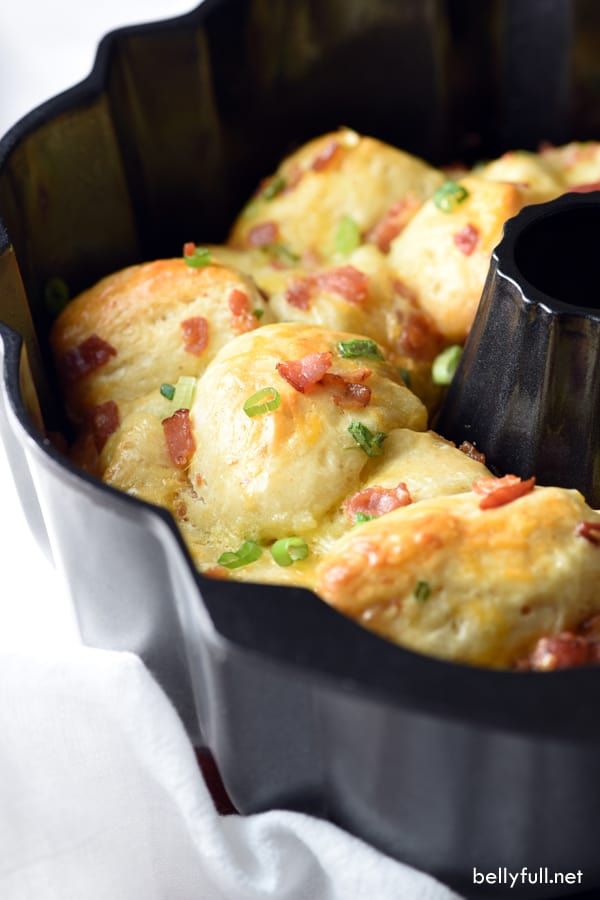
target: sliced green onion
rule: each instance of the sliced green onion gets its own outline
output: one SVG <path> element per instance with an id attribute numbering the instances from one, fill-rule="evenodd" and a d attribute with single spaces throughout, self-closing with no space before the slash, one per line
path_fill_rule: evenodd
<path id="1" fill-rule="evenodd" d="M 223 553 L 218 559 L 218 564 L 230 569 L 233 569 L 245 566 L 259 559 L 262 553 L 262 549 L 259 544 L 254 541 L 247 540 L 243 542 L 237 551 L 228 551 Z"/>
<path id="2" fill-rule="evenodd" d="M 257 308 L 252 311 L 252 313 L 256 319 L 260 320 L 264 314 L 264 309 L 258 308 Z"/>
<path id="3" fill-rule="evenodd" d="M 163 383 L 160 388 L 160 394 L 166 398 L 167 400 L 172 401 L 175 394 L 175 387 L 171 384 L 167 383 Z"/>
<path id="4" fill-rule="evenodd" d="M 244 412 L 250 417 L 252 417 L 276 410 L 281 405 L 281 398 L 279 393 L 274 387 L 267 387 L 260 390 L 247 399 L 243 406 Z"/>
<path id="5" fill-rule="evenodd" d="M 416 585 L 413 593 L 416 600 L 421 603 L 426 601 L 429 597 L 431 593 L 431 588 L 428 582 L 420 580 Z"/>
<path id="6" fill-rule="evenodd" d="M 356 525 L 364 523 L 373 520 L 375 517 L 362 512 L 357 512 L 354 519 L 354 524 Z"/>
<path id="7" fill-rule="evenodd" d="M 287 187 L 287 180 L 281 175 L 275 175 L 269 182 L 262 192 L 261 197 L 265 200 L 269 201 L 273 199 Z"/>
<path id="8" fill-rule="evenodd" d="M 358 445 L 368 456 L 373 457 L 381 455 L 383 452 L 382 442 L 387 438 L 387 434 L 381 432 L 373 433 L 365 424 L 355 420 L 351 422 L 348 430 Z"/>
<path id="9" fill-rule="evenodd" d="M 187 266 L 194 268 L 200 268 L 211 264 L 212 260 L 211 254 L 209 250 L 203 247 L 196 247 L 192 255 L 184 255 L 184 260 Z"/>
<path id="10" fill-rule="evenodd" d="M 437 356 L 433 363 L 432 370 L 432 378 L 434 383 L 440 385 L 449 385 L 453 378 L 461 358 L 463 352 L 461 347 L 456 345 L 447 348 Z"/>
<path id="11" fill-rule="evenodd" d="M 299 255 L 296 254 L 283 245 L 275 243 L 269 245 L 265 248 L 270 256 L 283 264 L 291 266 L 297 263 L 300 259 Z"/>
<path id="12" fill-rule="evenodd" d="M 350 216 L 344 216 L 340 221 L 338 225 L 335 237 L 335 248 L 337 252 L 345 256 L 349 255 L 361 244 L 361 233 L 358 225 Z"/>
<path id="13" fill-rule="evenodd" d="M 452 213 L 469 195 L 468 191 L 461 185 L 452 180 L 448 180 L 433 194 L 433 201 L 437 208 L 446 213 Z"/>
<path id="14" fill-rule="evenodd" d="M 410 388 L 411 384 L 411 375 L 410 371 L 404 368 L 398 368 L 398 372 L 405 385 Z"/>
<path id="15" fill-rule="evenodd" d="M 275 562 L 280 566 L 286 567 L 297 561 L 306 559 L 309 553 L 308 545 L 301 537 L 289 537 L 278 540 L 271 546 L 271 553 Z"/>
<path id="16" fill-rule="evenodd" d="M 369 339 L 357 339 L 348 341 L 342 341 L 337 344 L 337 348 L 340 355 L 344 358 L 356 358 L 361 357 L 368 358 L 383 359 L 383 355 L 380 349 L 374 341 Z"/>
<path id="17" fill-rule="evenodd" d="M 173 402 L 176 409 L 191 409 L 195 392 L 196 382 L 196 378 L 189 376 L 180 376 L 175 386 L 173 398 Z"/>
<path id="18" fill-rule="evenodd" d="M 68 303 L 70 298 L 70 291 L 66 282 L 61 277 L 52 277 L 45 283 L 44 292 L 45 305 L 50 313 L 57 316 L 61 313 Z"/>

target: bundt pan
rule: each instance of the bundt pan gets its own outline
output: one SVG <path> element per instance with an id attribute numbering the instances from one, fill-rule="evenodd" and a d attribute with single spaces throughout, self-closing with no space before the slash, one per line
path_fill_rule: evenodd
<path id="1" fill-rule="evenodd" d="M 40 411 L 48 430 L 65 428 L 48 351 L 44 285 L 52 276 L 63 276 L 76 292 L 125 264 L 179 253 L 185 239 L 219 239 L 256 183 L 290 147 L 342 122 L 440 163 L 489 156 L 508 148 L 600 136 L 600 7 L 585 0 L 495 0 L 275 0 L 208 0 L 180 19 L 118 31 L 102 41 L 92 74 L 84 82 L 26 116 L 0 142 L 0 427 L 30 526 L 68 582 L 86 644 L 138 652 L 174 701 L 194 740 L 211 748 L 234 803 L 242 813 L 281 807 L 324 816 L 399 859 L 427 870 L 464 893 L 481 896 L 486 886 L 474 887 L 472 873 L 507 867 L 582 873 L 582 889 L 600 887 L 597 836 L 600 830 L 600 671 L 592 669 L 539 674 L 486 671 L 439 661 L 394 646 L 345 619 L 308 591 L 215 581 L 197 574 L 169 514 L 96 482 L 72 466 L 41 434 Z M 564 897 L 571 885 L 513 887 L 511 896 Z M 518 379 L 534 377 L 525 359 Z M 487 886 L 490 897 L 504 894 L 497 884 Z"/>

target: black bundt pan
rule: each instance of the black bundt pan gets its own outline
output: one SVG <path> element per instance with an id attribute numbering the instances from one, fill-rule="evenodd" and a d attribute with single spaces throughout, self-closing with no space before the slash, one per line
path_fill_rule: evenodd
<path id="1" fill-rule="evenodd" d="M 534 147 L 540 139 L 600 138 L 600 10 L 595 2 L 434 0 L 207 0 L 199 9 L 177 20 L 118 31 L 103 40 L 90 78 L 24 117 L 0 142 L 0 427 L 31 529 L 68 580 L 85 643 L 139 653 L 176 704 L 193 738 L 211 748 L 233 801 L 243 813 L 282 807 L 324 816 L 396 857 L 428 871 L 466 893 L 473 893 L 472 869 L 582 870 L 585 889 L 600 885 L 600 715 L 600 669 L 537 674 L 486 671 L 438 661 L 396 647 L 352 624 L 307 591 L 212 581 L 197 574 L 169 514 L 118 492 L 81 473 L 52 448 L 35 425 L 34 383 L 48 429 L 64 428 L 48 351 L 43 289 L 48 278 L 59 274 L 77 292 L 100 276 L 136 261 L 179 253 L 185 239 L 219 240 L 253 186 L 291 146 L 343 122 L 439 162 L 490 155 L 511 147 Z M 511 889 L 511 896 L 559 897 L 573 888 L 556 886 Z M 505 894 L 494 884 L 489 896 Z"/>

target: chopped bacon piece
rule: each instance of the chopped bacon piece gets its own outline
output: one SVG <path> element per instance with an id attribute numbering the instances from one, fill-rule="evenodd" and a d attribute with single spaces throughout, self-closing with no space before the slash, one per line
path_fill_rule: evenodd
<path id="1" fill-rule="evenodd" d="M 479 239 L 479 230 L 470 223 L 453 235 L 453 241 L 456 246 L 464 255 L 469 256 L 473 253 L 477 246 Z"/>
<path id="2" fill-rule="evenodd" d="M 267 221 L 257 224 L 250 229 L 247 235 L 247 244 L 252 247 L 262 247 L 271 245 L 277 242 L 279 238 L 279 228 L 276 222 Z"/>
<path id="3" fill-rule="evenodd" d="M 234 289 L 229 296 L 228 301 L 229 308 L 232 314 L 232 326 L 237 332 L 242 333 L 252 330 L 256 327 L 257 321 L 251 310 L 249 297 L 245 292 L 238 289 Z"/>
<path id="4" fill-rule="evenodd" d="M 342 151 L 342 147 L 336 140 L 332 140 L 319 152 L 312 162 L 311 167 L 314 171 L 319 172 L 325 170 L 336 161 L 340 156 Z"/>
<path id="5" fill-rule="evenodd" d="M 533 490 L 535 483 L 535 476 L 524 481 L 516 475 L 507 475 L 501 478 L 485 477 L 476 480 L 472 486 L 474 492 L 483 496 L 479 505 L 482 510 L 499 507 L 509 503 L 527 494 Z"/>
<path id="6" fill-rule="evenodd" d="M 416 306 L 418 305 L 417 296 L 415 292 L 410 288 L 399 278 L 395 278 L 392 284 L 394 292 L 406 299 L 412 304 Z"/>
<path id="7" fill-rule="evenodd" d="M 81 343 L 64 354 L 61 367 L 64 378 L 69 382 L 74 382 L 86 376 L 107 363 L 112 356 L 116 356 L 117 352 L 115 348 L 96 334 L 92 334 Z"/>
<path id="8" fill-rule="evenodd" d="M 179 468 L 185 468 L 191 461 L 195 448 L 195 443 L 191 426 L 189 410 L 185 409 L 179 409 L 170 417 L 162 421 L 169 454 L 175 466 Z"/>
<path id="9" fill-rule="evenodd" d="M 202 354 L 208 345 L 209 337 L 209 323 L 204 317 L 198 316 L 181 321 L 181 328 L 183 335 L 185 351 L 198 356 Z"/>
<path id="10" fill-rule="evenodd" d="M 442 346 L 443 340 L 429 316 L 422 312 L 416 311 L 410 313 L 405 317 L 400 311 L 397 315 L 403 326 L 399 339 L 399 348 L 401 352 L 412 358 L 425 361 L 429 361 L 436 357 Z"/>
<path id="11" fill-rule="evenodd" d="M 344 408 L 364 408 L 370 403 L 372 389 L 361 383 L 371 375 L 371 370 L 363 369 L 356 372 L 345 375 L 330 373 L 325 373 L 319 383 L 331 391 L 333 402 L 338 406 Z"/>
<path id="12" fill-rule="evenodd" d="M 299 392 L 308 393 L 319 383 L 332 364 L 332 352 L 322 352 L 310 354 L 298 360 L 285 361 L 277 364 L 276 368 L 280 375 Z"/>
<path id="13" fill-rule="evenodd" d="M 463 441 L 458 449 L 470 458 L 477 462 L 485 464 L 486 458 L 485 454 L 477 450 L 473 444 L 467 441 Z"/>
<path id="14" fill-rule="evenodd" d="M 189 257 L 194 255 L 196 250 L 196 244 L 193 242 L 186 242 L 183 246 L 183 257 Z"/>
<path id="15" fill-rule="evenodd" d="M 318 273 L 313 277 L 315 282 L 321 289 L 341 296 L 349 302 L 360 305 L 368 298 L 368 276 L 350 264 Z"/>
<path id="16" fill-rule="evenodd" d="M 540 638 L 526 661 L 518 668 L 527 668 L 537 671 L 548 671 L 573 668 L 600 661 L 600 645 L 595 641 L 587 637 L 568 632 L 563 632 L 559 634 Z"/>
<path id="17" fill-rule="evenodd" d="M 409 504 L 413 501 L 405 483 L 401 482 L 395 487 L 390 489 L 376 486 L 360 491 L 344 502 L 343 508 L 349 519 L 353 521 L 356 515 L 360 513 L 374 517 L 378 517 Z"/>
<path id="18" fill-rule="evenodd" d="M 117 430 L 120 424 L 120 418 L 118 406 L 114 401 L 110 400 L 93 407 L 90 413 L 90 421 L 96 449 L 100 454 L 109 437 Z"/>
<path id="19" fill-rule="evenodd" d="M 421 204 L 413 194 L 409 194 L 392 205 L 382 218 L 370 229 L 366 236 L 367 241 L 376 245 L 382 253 L 388 253 L 392 241 L 399 235 Z"/>
<path id="20" fill-rule="evenodd" d="M 309 308 L 312 290 L 312 281 L 307 277 L 302 279 L 295 279 L 288 287 L 286 291 L 286 299 L 289 304 L 299 309 L 305 310 Z"/>
<path id="21" fill-rule="evenodd" d="M 600 191 L 600 182 L 592 182 L 569 187 L 568 192 L 586 193 L 596 191 Z"/>
<path id="22" fill-rule="evenodd" d="M 600 545 L 600 522 L 581 521 L 575 528 L 575 534 L 584 538 L 594 545 Z"/>
<path id="23" fill-rule="evenodd" d="M 285 177 L 286 184 L 281 193 L 289 193 L 296 187 L 301 180 L 304 174 L 302 168 L 297 163 L 293 163 L 288 168 Z"/>

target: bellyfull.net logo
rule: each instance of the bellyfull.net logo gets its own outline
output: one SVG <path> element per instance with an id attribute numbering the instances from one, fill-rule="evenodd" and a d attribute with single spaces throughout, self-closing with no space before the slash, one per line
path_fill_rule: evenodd
<path id="1" fill-rule="evenodd" d="M 526 867 L 513 872 L 506 867 L 500 867 L 496 870 L 484 873 L 473 867 L 473 884 L 478 885 L 486 884 L 503 886 L 507 886 L 511 889 L 522 885 L 581 885 L 583 874 L 581 870 L 574 872 L 557 872 L 546 867 L 530 870 Z"/>

